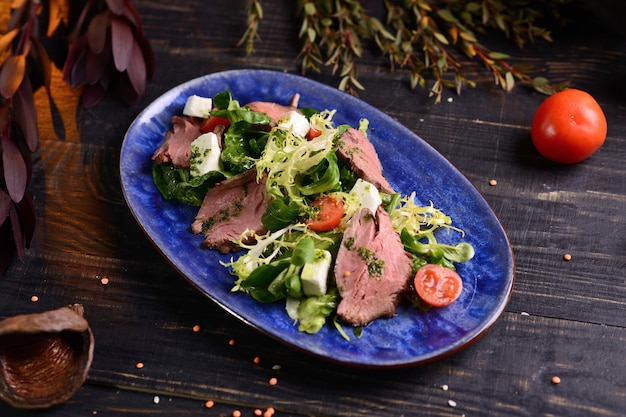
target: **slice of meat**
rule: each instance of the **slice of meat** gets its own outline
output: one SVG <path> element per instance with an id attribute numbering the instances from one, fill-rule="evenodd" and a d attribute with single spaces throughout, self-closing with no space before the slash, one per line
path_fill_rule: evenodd
<path id="1" fill-rule="evenodd" d="M 335 269 L 336 280 L 341 299 L 336 312 L 343 320 L 356 326 L 363 326 L 380 317 L 390 317 L 394 315 L 403 293 L 408 287 L 412 269 L 412 263 L 401 242 L 398 233 L 394 230 L 388 213 L 379 207 L 375 215 L 368 208 L 360 209 L 350 221 L 345 231 L 337 257 Z"/>
<path id="2" fill-rule="evenodd" d="M 274 123 L 281 119 L 285 114 L 293 110 L 296 110 L 296 107 L 292 106 L 285 106 L 277 103 L 271 102 L 264 102 L 258 101 L 256 102 L 251 102 L 246 105 L 252 111 L 265 114 L 271 118 Z"/>
<path id="3" fill-rule="evenodd" d="M 339 148 L 337 153 L 340 159 L 345 163 L 360 177 L 376 186 L 381 191 L 385 193 L 392 194 L 395 192 L 383 175 L 381 163 L 375 149 L 367 137 L 359 130 L 352 128 L 348 128 L 342 135 L 339 140 Z"/>
<path id="4" fill-rule="evenodd" d="M 208 191 L 191 227 L 193 233 L 198 234 L 202 233 L 205 237 L 203 244 L 212 249 L 217 249 L 224 254 L 241 249 L 233 240 L 239 239 L 242 233 L 248 229 L 252 230 L 259 234 L 263 234 L 267 231 L 262 223 L 261 218 L 268 205 L 265 199 L 265 176 L 257 183 L 256 178 L 256 170 L 252 169 L 219 183 Z M 249 243 L 250 239 L 243 243 Z"/>
<path id="5" fill-rule="evenodd" d="M 188 118 L 178 116 L 174 116 L 171 121 L 172 125 L 172 129 L 167 132 L 163 142 L 153 154 L 152 159 L 157 163 L 162 163 L 171 162 L 175 167 L 182 168 L 190 168 L 190 162 L 191 144 L 201 133 L 199 127 Z"/>

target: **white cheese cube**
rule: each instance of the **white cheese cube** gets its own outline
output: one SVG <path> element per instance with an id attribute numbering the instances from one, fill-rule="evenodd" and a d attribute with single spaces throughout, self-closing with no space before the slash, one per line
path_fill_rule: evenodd
<path id="1" fill-rule="evenodd" d="M 308 119 L 304 115 L 299 112 L 295 110 L 291 110 L 284 114 L 281 119 L 277 121 L 277 126 L 284 130 L 292 131 L 293 134 L 301 137 L 305 137 L 309 133 L 310 125 Z"/>
<path id="2" fill-rule="evenodd" d="M 212 109 L 212 99 L 199 96 L 195 95 L 191 95 L 187 100 L 183 110 L 183 114 L 187 116 L 193 117 L 204 118 L 208 117 L 209 113 Z"/>
<path id="3" fill-rule="evenodd" d="M 190 171 L 191 175 L 197 177 L 205 174 L 211 171 L 221 171 L 220 158 L 221 150 L 219 144 L 219 139 L 216 134 L 212 132 L 209 132 L 201 135 L 193 141 L 191 145 L 190 164 Z"/>
<path id="4" fill-rule="evenodd" d="M 301 274 L 302 289 L 305 295 L 310 296 L 317 296 L 326 294 L 327 290 L 327 279 L 332 260 L 332 256 L 329 251 L 324 250 L 322 251 L 316 251 L 314 262 L 304 264 Z"/>
<path id="5" fill-rule="evenodd" d="M 371 213 L 376 213 L 378 206 L 382 203 L 382 199 L 377 188 L 372 184 L 362 179 L 358 179 L 349 193 L 353 196 L 360 202 L 360 208 L 368 208 L 373 212 Z"/>

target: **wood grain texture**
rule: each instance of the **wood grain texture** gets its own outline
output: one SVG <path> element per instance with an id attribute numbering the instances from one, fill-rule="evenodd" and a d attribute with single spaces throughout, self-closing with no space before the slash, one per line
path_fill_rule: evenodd
<path id="1" fill-rule="evenodd" d="M 140 103 L 130 108 L 111 95 L 90 111 L 76 110 L 77 92 L 66 87 L 56 74 L 54 95 L 66 126 L 65 138 L 58 138 L 51 126 L 45 96 L 38 95 L 40 147 L 35 156 L 31 190 L 39 218 L 34 242 L 23 265 L 17 258 L 0 281 L 0 317 L 45 310 L 76 302 L 83 304 L 97 343 L 88 382 L 71 401 L 37 415 L 56 416 L 231 415 L 236 408 L 251 417 L 255 408 L 276 407 L 276 416 L 569 416 L 621 416 L 626 408 L 626 318 L 626 209 L 626 104 L 623 79 L 626 72 L 626 43 L 591 20 L 584 31 L 571 29 L 554 33 L 554 44 L 540 42 L 521 51 L 501 40 L 493 44 L 522 62 L 547 69 L 549 78 L 570 83 L 595 95 L 607 115 L 609 131 L 605 145 L 589 160 L 574 166 L 557 166 L 538 156 L 528 137 L 532 114 L 544 97 L 521 85 L 509 94 L 499 89 L 479 64 L 467 62 L 468 75 L 479 83 L 459 96 L 449 91 L 437 106 L 424 90 L 411 90 L 404 72 L 390 70 L 375 52 L 366 52 L 359 73 L 366 88 L 359 97 L 400 121 L 447 157 L 481 192 L 503 224 L 515 253 L 516 281 L 512 298 L 499 322 L 471 347 L 434 363 L 405 369 L 368 370 L 337 366 L 297 352 L 243 324 L 205 298 L 171 268 L 143 234 L 125 204 L 119 185 L 119 150 L 127 128 L 142 109 L 169 88 L 207 73 L 236 68 L 267 68 L 298 73 L 298 22 L 291 0 L 264 2 L 266 12 L 256 53 L 248 57 L 236 44 L 244 29 L 246 11 L 230 2 L 193 0 L 178 4 L 160 1 L 135 0 L 157 59 L 157 72 Z M 339 81 L 325 71 L 307 76 L 334 86 Z M 31 416 L 0 404 L 0 416 Z M 207 398 L 217 402 L 213 409 L 203 408 Z M 558 386 L 550 381 L 555 374 L 562 379 Z M 279 384 L 268 384 L 274 376 Z"/>

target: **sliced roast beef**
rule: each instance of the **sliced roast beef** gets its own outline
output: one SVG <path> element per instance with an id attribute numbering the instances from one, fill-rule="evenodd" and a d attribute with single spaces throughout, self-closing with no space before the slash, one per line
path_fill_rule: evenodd
<path id="1" fill-rule="evenodd" d="M 267 231 L 260 220 L 268 205 L 265 199 L 265 177 L 257 183 L 256 176 L 256 170 L 252 169 L 219 183 L 208 191 L 194 221 L 191 226 L 193 233 L 198 234 L 202 233 L 205 237 L 203 244 L 212 249 L 216 249 L 223 253 L 233 252 L 241 248 L 232 241 L 239 239 L 242 233 L 249 229 L 261 234 Z"/>
<path id="2" fill-rule="evenodd" d="M 184 168 L 190 168 L 190 162 L 191 144 L 201 133 L 199 127 L 186 117 L 174 116 L 171 121 L 172 125 L 172 129 L 167 132 L 163 142 L 153 154 L 152 159 L 157 163 L 162 163 L 171 162 L 175 167 Z"/>
<path id="3" fill-rule="evenodd" d="M 382 171 L 382 165 L 376 152 L 373 146 L 367 137 L 359 130 L 352 128 L 348 128 L 342 135 L 339 140 L 338 157 L 345 163 L 360 177 L 376 186 L 381 191 L 385 193 L 393 194 L 394 190 L 384 177 Z"/>
<path id="4" fill-rule="evenodd" d="M 390 317 L 394 315 L 403 293 L 408 288 L 412 267 L 412 263 L 401 242 L 398 233 L 393 229 L 389 215 L 380 205 L 374 215 L 367 207 L 359 210 L 350 221 L 345 231 L 337 257 L 335 268 L 336 280 L 341 299 L 336 312 L 343 320 L 356 326 L 362 326 L 380 317 Z"/>
<path id="5" fill-rule="evenodd" d="M 252 111 L 259 113 L 263 113 L 270 117 L 274 123 L 281 119 L 285 114 L 293 110 L 296 110 L 296 107 L 292 106 L 285 106 L 277 103 L 271 102 L 264 102 L 259 101 L 255 102 L 251 102 L 246 105 Z"/>

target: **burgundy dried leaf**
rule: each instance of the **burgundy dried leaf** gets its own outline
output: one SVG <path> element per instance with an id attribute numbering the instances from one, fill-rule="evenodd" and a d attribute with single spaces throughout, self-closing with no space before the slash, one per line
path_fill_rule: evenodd
<path id="1" fill-rule="evenodd" d="M 30 151 L 33 152 L 37 149 L 38 143 L 38 136 L 36 110 L 34 102 L 33 95 L 29 80 L 25 79 L 15 95 L 13 99 L 15 119 L 20 128 Z"/>
<path id="2" fill-rule="evenodd" d="M 11 43 L 15 37 L 19 32 L 19 31 L 18 27 L 8 32 L 1 36 L 0 37 L 0 53 L 2 53 Z"/>
<path id="3" fill-rule="evenodd" d="M 98 54 L 94 53 L 90 50 L 87 52 L 85 64 L 85 68 L 86 82 L 89 84 L 94 84 L 99 81 L 108 65 L 111 58 L 110 49 L 104 49 L 102 53 Z"/>
<path id="4" fill-rule="evenodd" d="M 142 23 L 139 14 L 130 1 L 128 1 L 124 10 L 123 15 L 130 22 L 140 31 L 143 31 Z"/>
<path id="5" fill-rule="evenodd" d="M 111 11 L 113 13 L 119 16 L 123 14 L 126 7 L 126 0 L 106 0 L 108 7 Z"/>
<path id="6" fill-rule="evenodd" d="M 8 217 L 10 208 L 10 207 L 12 203 L 11 199 L 7 193 L 4 190 L 0 189 L 0 224 L 1 226 Z"/>
<path id="7" fill-rule="evenodd" d="M 35 207 L 31 197 L 27 192 L 23 198 L 18 205 L 21 222 L 23 228 L 23 232 L 24 246 L 29 249 L 31 242 L 34 235 L 36 223 L 36 216 Z"/>
<path id="8" fill-rule="evenodd" d="M 21 227 L 19 217 L 14 205 L 11 203 L 9 213 L 11 228 L 13 232 L 13 237 L 15 245 L 16 250 L 20 260 L 24 261 L 24 247 Z"/>
<path id="9" fill-rule="evenodd" d="M 75 41 L 70 50 L 64 66 L 63 79 L 73 87 L 78 87 L 84 84 L 85 80 L 84 73 L 82 74 L 76 72 L 76 68 L 82 65 L 78 62 L 85 59 L 86 50 L 88 49 L 88 43 L 87 36 L 83 35 Z"/>
<path id="10" fill-rule="evenodd" d="M 102 98 L 105 95 L 106 91 L 99 83 L 94 85 L 87 85 L 84 89 L 82 95 L 82 103 L 83 107 L 87 109 L 91 108 L 97 104 Z"/>
<path id="11" fill-rule="evenodd" d="M 18 148 L 12 140 L 2 137 L 1 143 L 2 145 L 2 161 L 6 187 L 11 199 L 15 202 L 21 201 L 24 195 L 27 186 L 28 174 L 26 164 L 23 157 Z"/>
<path id="12" fill-rule="evenodd" d="M 122 72 L 126 70 L 131 59 L 133 42 L 133 34 L 131 29 L 126 20 L 115 17 L 112 17 L 111 22 L 111 30 L 112 48 L 115 65 L 118 71 Z"/>
<path id="13" fill-rule="evenodd" d="M 131 60 L 127 69 L 128 76 L 131 83 L 135 91 L 138 95 L 143 96 L 145 92 L 146 78 L 146 68 L 145 63 L 141 49 L 137 42 L 133 42 L 133 51 L 132 55 Z"/>
<path id="14" fill-rule="evenodd" d="M 49 95 L 50 94 L 51 72 L 51 61 L 47 52 L 45 48 L 41 42 L 36 38 L 32 38 L 34 48 L 31 49 L 30 54 L 32 60 L 39 63 L 39 68 L 41 69 L 44 82 L 44 86 Z"/>
<path id="15" fill-rule="evenodd" d="M 151 45 L 143 34 L 137 34 L 135 39 L 138 43 L 143 54 L 146 70 L 146 80 L 152 80 L 154 75 L 155 67 L 156 66 L 154 54 Z"/>
<path id="16" fill-rule="evenodd" d="M 0 70 L 0 94 L 6 98 L 11 98 L 15 93 L 24 79 L 26 63 L 26 57 L 23 55 L 15 55 L 8 58 Z"/>
<path id="17" fill-rule="evenodd" d="M 103 12 L 93 17 L 88 27 L 87 34 L 91 51 L 97 54 L 101 54 L 106 44 L 108 30 L 110 22 L 109 14 L 107 12 Z"/>

